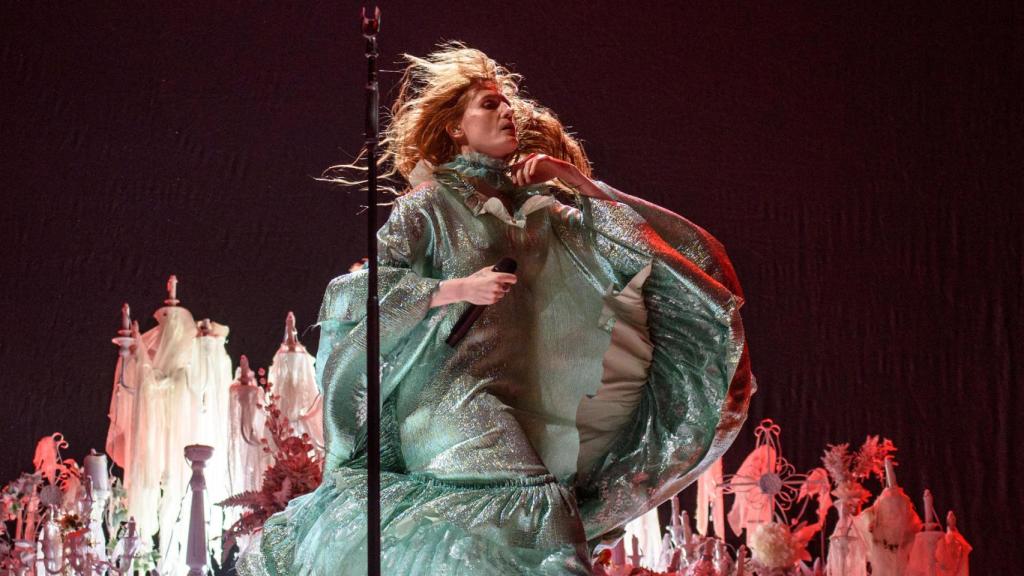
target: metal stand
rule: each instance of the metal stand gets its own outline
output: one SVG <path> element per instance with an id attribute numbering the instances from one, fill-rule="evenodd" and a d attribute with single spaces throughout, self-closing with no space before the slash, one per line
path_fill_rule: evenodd
<path id="1" fill-rule="evenodd" d="M 368 67 L 368 77 L 366 85 L 366 117 L 365 140 L 367 164 L 367 220 L 368 288 L 366 321 L 367 331 L 367 397 L 367 424 L 368 518 L 367 528 L 368 540 L 368 576 L 379 576 L 381 572 L 381 531 L 380 488 L 380 415 L 378 274 L 376 234 L 377 226 L 377 205 L 378 109 L 379 95 L 376 58 L 378 54 L 376 36 L 379 31 L 381 11 L 374 7 L 372 19 L 367 17 L 364 7 L 361 13 L 362 33 L 366 41 L 365 55 Z"/>

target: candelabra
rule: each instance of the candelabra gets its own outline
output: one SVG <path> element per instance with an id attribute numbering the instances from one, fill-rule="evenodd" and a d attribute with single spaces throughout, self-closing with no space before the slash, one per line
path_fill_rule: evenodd
<path id="1" fill-rule="evenodd" d="M 60 527 L 51 516 L 43 527 L 41 538 L 42 560 L 41 564 L 45 573 L 56 576 L 70 572 L 77 576 L 97 576 L 105 574 L 113 576 L 131 575 L 133 562 L 140 543 L 134 518 L 127 522 L 124 534 L 119 540 L 115 550 L 120 552 L 111 559 L 107 559 L 105 553 L 101 556 L 96 553 L 96 547 L 103 548 L 102 544 L 94 542 L 89 528 L 83 528 L 71 532 L 62 537 Z M 18 574 L 29 574 L 25 571 Z"/>
<path id="2" fill-rule="evenodd" d="M 130 316 L 130 309 L 128 304 L 124 303 L 122 307 L 122 320 L 121 327 L 118 331 L 118 336 L 112 339 L 113 343 L 118 346 L 121 360 L 118 376 L 118 383 L 122 388 L 130 390 L 126 384 L 125 375 L 125 371 L 128 365 L 128 358 L 132 354 L 136 341 L 134 332 L 137 332 L 137 325 L 133 326 Z"/>

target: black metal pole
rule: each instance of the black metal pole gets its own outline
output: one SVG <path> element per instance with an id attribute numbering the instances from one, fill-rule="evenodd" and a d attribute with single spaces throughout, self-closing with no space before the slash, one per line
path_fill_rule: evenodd
<path id="1" fill-rule="evenodd" d="M 368 477 L 367 504 L 368 576 L 379 576 L 381 572 L 381 531 L 380 488 L 380 394 L 379 371 L 379 316 L 377 243 L 376 239 L 377 217 L 378 104 L 379 98 L 376 58 L 378 54 L 376 36 L 379 31 L 381 11 L 375 7 L 373 17 L 368 18 L 364 7 L 361 12 L 362 33 L 367 42 L 365 52 L 368 68 L 368 77 L 366 87 L 366 117 L 365 140 L 367 164 L 367 221 L 368 287 L 366 324 L 367 328 L 367 396 L 367 469 Z"/>

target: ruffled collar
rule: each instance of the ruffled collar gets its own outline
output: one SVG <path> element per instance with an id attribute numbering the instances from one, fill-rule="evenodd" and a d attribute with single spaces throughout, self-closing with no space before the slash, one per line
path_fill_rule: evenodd
<path id="1" fill-rule="evenodd" d="M 505 193 L 513 192 L 516 188 L 508 174 L 508 163 L 501 159 L 492 157 L 476 152 L 467 152 L 456 156 L 453 160 L 445 164 L 441 165 L 440 169 L 453 171 L 465 178 L 477 179 L 498 190 Z"/>
<path id="2" fill-rule="evenodd" d="M 556 201 L 548 192 L 548 187 L 544 184 L 518 187 L 509 179 L 507 162 L 476 152 L 468 152 L 456 156 L 453 160 L 438 167 L 435 171 L 435 177 L 460 194 L 467 207 L 477 216 L 487 212 L 507 224 L 520 228 L 526 227 L 526 216 L 535 211 L 550 205 Z M 482 182 L 500 192 L 512 201 L 514 212 L 510 214 L 501 199 L 483 194 L 473 184 L 473 180 Z"/>

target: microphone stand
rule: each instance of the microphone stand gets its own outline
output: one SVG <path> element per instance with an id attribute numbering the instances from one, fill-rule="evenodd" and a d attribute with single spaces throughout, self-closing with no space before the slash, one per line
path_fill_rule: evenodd
<path id="1" fill-rule="evenodd" d="M 378 103 L 379 97 L 376 59 L 378 55 L 376 36 L 379 31 L 381 11 L 375 7 L 373 17 L 367 17 L 366 7 L 361 10 L 362 33 L 366 41 L 365 55 L 368 67 L 368 79 L 366 85 L 366 114 L 365 143 L 367 154 L 367 238 L 368 270 L 366 370 L 367 380 L 367 418 L 367 477 L 368 481 L 367 506 L 368 515 L 367 532 L 368 576 L 381 576 L 380 447 L 379 316 L 377 244 L 376 240 L 377 218 Z"/>

